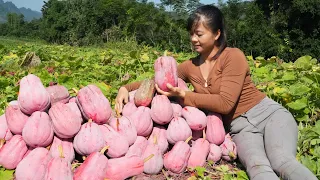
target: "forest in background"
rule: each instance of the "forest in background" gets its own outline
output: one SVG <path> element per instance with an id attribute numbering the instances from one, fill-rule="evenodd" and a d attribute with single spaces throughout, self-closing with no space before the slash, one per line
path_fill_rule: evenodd
<path id="1" fill-rule="evenodd" d="M 23 15 L 12 13 L 7 13 L 7 22 L 0 24 L 0 36 L 32 38 L 42 39 L 49 43 L 64 44 L 75 46 L 84 46 L 97 45 L 109 42 L 128 42 L 132 41 L 158 48 L 170 50 L 176 52 L 192 52 L 186 25 L 186 21 L 191 11 L 202 5 L 199 0 L 161 0 L 161 4 L 157 4 L 143 0 L 47 0 L 42 9 L 42 18 L 30 21 L 25 21 Z M 224 2 L 220 0 L 216 5 L 223 11 L 225 17 L 227 30 L 228 46 L 240 48 L 247 55 L 268 57 L 277 56 L 286 61 L 295 61 L 299 56 L 309 55 L 320 60 L 320 5 L 319 0 L 257 0 L 249 1 L 231 0 Z"/>

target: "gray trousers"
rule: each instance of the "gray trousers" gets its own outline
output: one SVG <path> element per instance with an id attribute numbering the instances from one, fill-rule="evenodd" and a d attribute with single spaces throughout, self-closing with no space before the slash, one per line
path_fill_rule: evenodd
<path id="1" fill-rule="evenodd" d="M 289 180 L 317 180 L 316 176 L 307 168 L 296 160 L 296 156 L 298 133 L 298 129 L 296 121 L 290 112 L 278 103 L 267 97 L 261 101 L 261 102 L 239 117 L 233 120 L 230 127 L 230 134 L 236 145 L 240 162 L 244 165 L 251 180 L 279 180 L 279 175 L 282 179 Z"/>

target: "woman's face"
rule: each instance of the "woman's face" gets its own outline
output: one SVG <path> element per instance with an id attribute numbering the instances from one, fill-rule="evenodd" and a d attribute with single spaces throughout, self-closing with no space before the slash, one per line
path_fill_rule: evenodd
<path id="1" fill-rule="evenodd" d="M 202 53 L 210 53 L 213 49 L 215 45 L 215 41 L 219 38 L 219 33 L 217 34 L 215 34 L 209 29 L 205 26 L 203 25 L 203 21 L 200 21 L 197 27 L 195 27 L 193 32 L 191 33 L 190 34 L 190 38 L 195 51 L 196 51 L 201 54 Z"/>

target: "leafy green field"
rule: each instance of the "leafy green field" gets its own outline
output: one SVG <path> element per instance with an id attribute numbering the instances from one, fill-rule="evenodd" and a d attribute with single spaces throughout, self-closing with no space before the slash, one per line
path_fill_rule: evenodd
<path id="1" fill-rule="evenodd" d="M 146 46 L 139 46 L 135 43 L 131 42 L 123 42 L 107 44 L 103 47 L 89 47 L 81 48 L 62 45 L 49 45 L 42 43 L 27 41 L 28 42 L 6 39 L 0 39 L 0 114 L 3 114 L 8 102 L 16 100 L 19 89 L 18 83 L 20 79 L 30 73 L 37 75 L 42 81 L 45 86 L 49 86 L 49 83 L 58 83 L 64 85 L 69 89 L 73 88 L 78 89 L 89 84 L 96 84 L 110 101 L 113 107 L 118 88 L 122 85 L 132 81 L 144 79 L 153 75 L 153 63 L 156 58 L 164 54 L 171 55 L 179 62 L 194 56 L 195 54 L 164 52 L 154 48 Z M 257 87 L 268 94 L 268 96 L 281 103 L 293 113 L 299 125 L 299 137 L 297 158 L 320 178 L 320 121 L 317 120 L 320 118 L 320 101 L 318 97 L 320 96 L 320 67 L 316 60 L 309 56 L 300 57 L 295 63 L 284 63 L 281 59 L 274 57 L 267 60 L 261 57 L 254 57 L 248 56 L 247 58 L 251 68 L 253 80 L 257 85 Z M 193 175 L 199 177 L 209 176 L 221 177 L 225 179 L 247 179 L 244 172 L 236 168 L 230 169 L 228 165 L 223 164 L 217 167 L 213 167 L 208 163 L 209 168 L 205 169 L 200 169 Z M 41 64 L 36 67 L 27 67 L 28 60 L 25 56 L 27 52 L 34 52 L 41 60 Z M 3 179 L 4 170 L 0 168 L 0 179 Z M 242 165 L 232 164 L 233 168 Z"/>

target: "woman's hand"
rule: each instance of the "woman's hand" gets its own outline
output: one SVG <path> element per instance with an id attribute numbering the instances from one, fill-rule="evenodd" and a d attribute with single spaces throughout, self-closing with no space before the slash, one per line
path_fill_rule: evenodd
<path id="1" fill-rule="evenodd" d="M 174 96 L 184 98 L 185 96 L 185 91 L 178 87 L 173 87 L 171 84 L 167 83 L 167 86 L 170 91 L 168 92 L 166 92 L 160 89 L 156 83 L 155 85 L 155 89 L 156 87 L 157 92 L 163 95 L 165 95 L 169 97 L 170 97 Z"/>
<path id="2" fill-rule="evenodd" d="M 125 104 L 128 103 L 129 96 L 129 92 L 128 91 L 125 87 L 121 87 L 118 92 L 118 94 L 116 98 L 115 110 L 119 112 L 117 113 L 121 113 L 123 108 L 123 101 Z"/>

